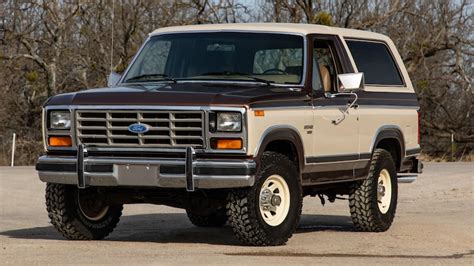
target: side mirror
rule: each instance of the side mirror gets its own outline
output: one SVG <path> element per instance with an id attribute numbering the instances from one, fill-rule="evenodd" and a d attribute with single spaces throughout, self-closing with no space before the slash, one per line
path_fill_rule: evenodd
<path id="1" fill-rule="evenodd" d="M 342 88 L 342 91 L 349 92 L 349 91 L 360 90 L 364 90 L 365 85 L 364 76 L 364 75 L 361 71 L 360 73 L 356 73 L 342 74 L 337 75 L 339 84 Z"/>
<path id="2" fill-rule="evenodd" d="M 108 85 L 108 87 L 112 87 L 116 86 L 119 81 L 121 77 L 121 75 L 115 72 L 111 72 L 108 77 L 107 87 Z"/>

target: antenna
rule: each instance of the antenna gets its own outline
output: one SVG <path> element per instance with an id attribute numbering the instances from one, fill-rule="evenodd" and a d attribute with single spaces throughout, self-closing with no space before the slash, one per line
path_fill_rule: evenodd
<path id="1" fill-rule="evenodd" d="M 111 41 L 110 58 L 110 72 L 113 72 L 113 59 L 114 41 L 114 14 L 115 4 L 115 0 L 112 0 L 111 21 L 112 19 L 111 32 Z"/>

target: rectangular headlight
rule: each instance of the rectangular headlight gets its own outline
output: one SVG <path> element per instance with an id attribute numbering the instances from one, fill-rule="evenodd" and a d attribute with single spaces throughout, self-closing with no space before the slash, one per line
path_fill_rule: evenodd
<path id="1" fill-rule="evenodd" d="M 217 114 L 217 131 L 234 132 L 240 132 L 242 129 L 242 117 L 241 113 L 233 112 L 220 112 L 218 113 Z"/>
<path id="2" fill-rule="evenodd" d="M 50 114 L 50 118 L 49 125 L 51 129 L 70 129 L 71 125 L 71 115 L 70 111 L 51 111 Z"/>

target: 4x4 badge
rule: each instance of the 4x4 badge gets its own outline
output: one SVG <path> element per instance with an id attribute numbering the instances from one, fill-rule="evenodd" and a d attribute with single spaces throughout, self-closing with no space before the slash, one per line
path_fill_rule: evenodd
<path id="1" fill-rule="evenodd" d="M 145 133 L 148 131 L 149 131 L 150 126 L 145 124 L 134 123 L 134 124 L 129 125 L 128 130 L 129 131 L 133 133 L 138 133 L 136 134 Z"/>

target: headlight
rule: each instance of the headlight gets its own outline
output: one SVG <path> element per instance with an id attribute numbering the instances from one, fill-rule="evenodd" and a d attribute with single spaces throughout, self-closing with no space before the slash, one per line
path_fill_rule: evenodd
<path id="1" fill-rule="evenodd" d="M 50 116 L 50 128 L 53 129 L 69 129 L 71 126 L 71 115 L 69 111 L 51 111 Z"/>
<path id="2" fill-rule="evenodd" d="M 220 112 L 218 113 L 217 114 L 217 131 L 238 132 L 240 132 L 242 128 L 242 118 L 241 113 L 232 112 Z"/>

